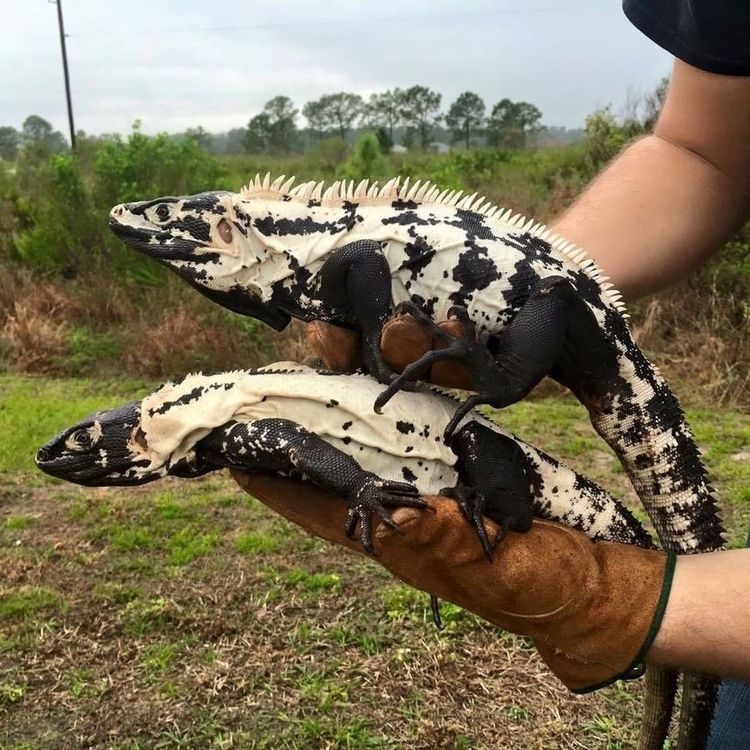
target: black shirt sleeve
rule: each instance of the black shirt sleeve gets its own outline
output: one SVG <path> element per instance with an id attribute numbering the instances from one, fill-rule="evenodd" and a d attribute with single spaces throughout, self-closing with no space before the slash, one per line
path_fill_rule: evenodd
<path id="1" fill-rule="evenodd" d="M 657 44 L 684 62 L 709 72 L 727 75 L 750 76 L 750 0 L 623 0 L 623 8 L 627 17 L 636 27 Z"/>

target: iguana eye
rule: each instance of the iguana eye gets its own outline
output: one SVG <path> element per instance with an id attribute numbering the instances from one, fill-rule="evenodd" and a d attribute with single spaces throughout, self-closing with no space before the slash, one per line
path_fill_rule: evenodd
<path id="1" fill-rule="evenodd" d="M 156 208 L 155 213 L 158 219 L 163 222 L 168 220 L 170 216 L 170 210 L 168 204 L 161 204 Z"/>
<path id="2" fill-rule="evenodd" d="M 91 432 L 88 428 L 85 428 L 74 431 L 69 437 L 66 442 L 66 445 L 69 449 L 79 451 L 85 451 L 92 447 L 94 443 L 94 439 Z"/>

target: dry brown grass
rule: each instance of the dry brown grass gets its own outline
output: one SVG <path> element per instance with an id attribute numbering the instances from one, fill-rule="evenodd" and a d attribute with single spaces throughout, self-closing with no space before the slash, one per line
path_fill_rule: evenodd
<path id="1" fill-rule="evenodd" d="M 690 383 L 718 405 L 750 406 L 750 307 L 724 295 L 719 295 L 714 288 L 705 293 L 698 293 L 686 285 L 667 294 L 663 294 L 650 301 L 634 325 L 634 335 L 639 344 L 654 354 L 660 365 L 669 375 Z"/>
<path id="2" fill-rule="evenodd" d="M 90 375 L 94 365 L 100 373 L 160 379 L 200 368 L 206 371 L 252 367 L 276 360 L 304 361 L 310 357 L 302 323 L 294 322 L 280 335 L 217 307 L 172 277 L 161 287 L 139 287 L 98 278 L 40 281 L 27 272 L 7 269 L 0 279 L 0 356 L 11 371 L 66 375 Z M 713 289 L 693 288 L 687 284 L 653 299 L 633 315 L 635 337 L 660 365 L 668 378 L 691 382 L 717 404 L 750 405 L 750 307 Z"/>
<path id="3" fill-rule="evenodd" d="M 200 369 L 211 371 L 258 366 L 276 357 L 277 344 L 283 350 L 285 358 L 303 355 L 300 329 L 296 327 L 279 339 L 264 336 L 261 326 L 223 311 L 175 279 L 160 287 L 139 287 L 96 278 L 84 278 L 73 280 L 40 281 L 27 272 L 10 270 L 0 284 L 0 353 L 10 371 L 66 375 L 90 375 L 93 368 L 102 375 L 126 375 L 151 378 L 162 378 Z"/>
<path id="4" fill-rule="evenodd" d="M 68 327 L 66 322 L 56 318 L 54 306 L 45 312 L 41 311 L 33 299 L 22 299 L 15 302 L 5 317 L 0 332 L 0 341 L 4 357 L 16 371 L 45 374 L 55 371 L 57 362 L 64 353 Z"/>

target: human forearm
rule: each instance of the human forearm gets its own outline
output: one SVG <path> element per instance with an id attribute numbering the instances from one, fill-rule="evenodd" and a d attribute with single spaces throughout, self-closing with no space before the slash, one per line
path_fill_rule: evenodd
<path id="1" fill-rule="evenodd" d="M 582 246 L 599 263 L 615 285 L 628 298 L 636 298 L 667 286 L 685 276 L 726 241 L 742 224 L 746 211 L 745 200 L 733 179 L 696 154 L 656 135 L 637 141 L 623 152 L 591 185 L 574 205 L 552 225 L 555 231 Z"/>
<path id="2" fill-rule="evenodd" d="M 750 77 L 712 75 L 677 60 L 675 65 L 666 101 L 653 135 L 632 144 L 598 177 L 571 208 L 552 225 L 557 232 L 587 249 L 626 297 L 633 298 L 652 292 L 682 278 L 722 245 L 750 214 Z"/>
<path id="3" fill-rule="evenodd" d="M 677 562 L 669 600 L 660 629 L 647 656 L 648 662 L 743 679 L 750 679 L 750 549 L 717 552 L 701 555 L 680 557 Z"/>

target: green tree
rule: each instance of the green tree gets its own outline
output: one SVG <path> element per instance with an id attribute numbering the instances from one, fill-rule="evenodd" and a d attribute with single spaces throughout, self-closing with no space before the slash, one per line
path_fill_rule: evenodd
<path id="1" fill-rule="evenodd" d="M 276 96 L 266 103 L 262 112 L 255 116 L 249 121 L 245 139 L 245 149 L 252 153 L 277 152 L 290 153 L 296 134 L 296 118 L 299 112 L 294 107 L 292 100 L 285 96 Z"/>
<path id="2" fill-rule="evenodd" d="M 452 103 L 446 116 L 446 124 L 450 128 L 455 142 L 463 138 L 465 147 L 469 149 L 472 134 L 476 134 L 481 128 L 484 122 L 485 114 L 485 104 L 481 97 L 475 93 L 467 91 L 459 95 L 457 99 Z"/>
<path id="3" fill-rule="evenodd" d="M 325 104 L 320 99 L 303 104 L 302 113 L 308 123 L 308 127 L 311 132 L 316 138 L 320 138 L 325 131 L 327 124 L 327 120 L 325 112 Z"/>
<path id="4" fill-rule="evenodd" d="M 339 171 L 337 176 L 347 179 L 358 180 L 366 178 L 375 178 L 384 177 L 388 171 L 388 163 L 380 147 L 377 135 L 370 133 L 366 133 L 359 138 L 354 147 L 350 158 Z"/>
<path id="5" fill-rule="evenodd" d="M 664 105 L 668 91 L 670 80 L 669 76 L 665 76 L 659 82 L 653 92 L 645 96 L 643 100 L 643 126 L 646 131 L 652 131 Z"/>
<path id="6" fill-rule="evenodd" d="M 30 115 L 24 121 L 22 125 L 21 136 L 22 145 L 26 148 L 31 148 L 40 149 L 54 153 L 58 153 L 67 149 L 67 143 L 64 137 L 59 131 L 55 131 L 49 122 L 43 118 L 37 115 Z"/>
<path id="7" fill-rule="evenodd" d="M 271 123 L 270 116 L 265 112 L 261 112 L 249 121 L 245 137 L 245 149 L 251 153 L 264 153 L 270 151 L 271 139 Z"/>
<path id="8" fill-rule="evenodd" d="M 296 118 L 299 113 L 289 97 L 279 95 L 265 103 L 264 112 L 268 117 L 270 128 L 270 143 L 273 150 L 280 151 L 286 154 L 290 153 L 297 130 L 296 125 Z"/>
<path id="9" fill-rule="evenodd" d="M 393 129 L 401 122 L 401 112 L 403 93 L 401 89 L 397 88 L 380 93 L 373 93 L 363 112 L 363 120 L 366 125 L 379 129 L 383 128 L 387 132 L 391 145 L 393 142 Z"/>
<path id="10" fill-rule="evenodd" d="M 201 126 L 198 126 L 194 128 L 188 128 L 185 133 L 185 137 L 193 140 L 197 144 L 199 148 L 210 151 L 212 143 L 212 134 L 207 131 Z"/>
<path id="11" fill-rule="evenodd" d="M 505 97 L 494 106 L 487 124 L 488 130 L 488 139 L 491 145 L 496 147 L 521 149 L 525 147 L 527 136 L 538 131 L 542 113 L 536 106 L 524 101 L 514 102 Z"/>
<path id="12" fill-rule="evenodd" d="M 386 128 L 382 127 L 378 127 L 375 133 L 380 149 L 383 154 L 387 154 L 391 152 L 393 147 L 393 140 L 392 136 Z"/>
<path id="13" fill-rule="evenodd" d="M 440 111 L 441 95 L 424 86 L 414 85 L 402 93 L 400 110 L 401 116 L 407 127 L 418 132 L 421 148 L 426 150 L 429 145 L 432 131 L 442 118 Z"/>
<path id="14" fill-rule="evenodd" d="M 630 127 L 623 126 L 611 111 L 611 107 L 607 106 L 589 115 L 585 121 L 586 141 L 586 150 L 591 163 L 592 171 L 597 171 L 614 157 L 624 146 L 634 134 L 631 130 L 633 120 Z"/>
<path id="15" fill-rule="evenodd" d="M 10 126 L 0 126 L 0 158 L 11 161 L 17 156 L 20 143 L 20 134 L 16 129 Z"/>
<path id="16" fill-rule="evenodd" d="M 325 133 L 335 132 L 344 140 L 354 122 L 362 113 L 364 104 L 360 95 L 346 92 L 338 93 L 325 95 L 316 100 L 304 105 L 302 113 L 308 121 L 310 128 L 318 135 Z"/>

